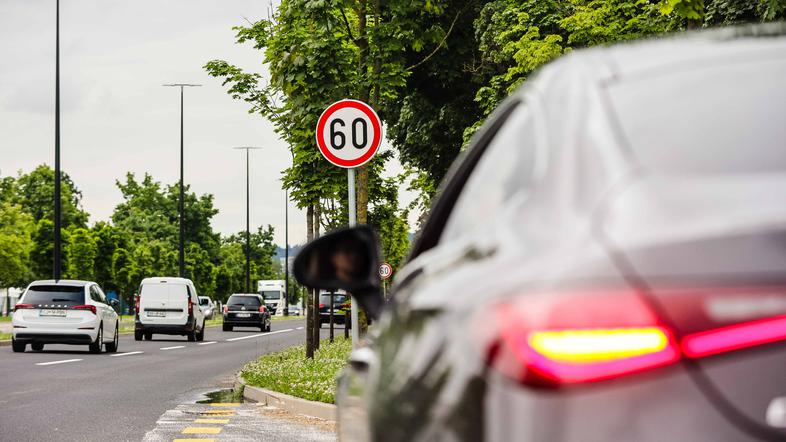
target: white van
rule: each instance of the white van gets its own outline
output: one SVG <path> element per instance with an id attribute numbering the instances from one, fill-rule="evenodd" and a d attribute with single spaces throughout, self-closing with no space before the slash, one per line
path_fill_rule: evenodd
<path id="1" fill-rule="evenodd" d="M 258 293 L 263 296 L 266 308 L 270 311 L 271 315 L 283 315 L 283 312 L 286 300 L 286 295 L 285 280 L 258 280 Z"/>
<path id="2" fill-rule="evenodd" d="M 193 282 L 189 279 L 173 277 L 154 277 L 144 279 L 141 283 L 136 302 L 135 335 L 135 340 L 151 340 L 153 334 L 183 335 L 187 336 L 189 341 L 202 341 L 204 337 L 204 326 L 205 320 Z"/>

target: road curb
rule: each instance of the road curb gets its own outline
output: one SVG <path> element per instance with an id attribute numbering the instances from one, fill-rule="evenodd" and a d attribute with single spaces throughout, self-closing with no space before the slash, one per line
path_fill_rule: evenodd
<path id="1" fill-rule="evenodd" d="M 261 404 L 273 406 L 287 411 L 294 414 L 298 414 L 330 421 L 336 421 L 337 413 L 337 405 L 311 401 L 258 387 L 248 385 L 238 373 L 235 378 L 235 391 L 243 387 L 243 397 L 248 400 L 254 401 Z"/>

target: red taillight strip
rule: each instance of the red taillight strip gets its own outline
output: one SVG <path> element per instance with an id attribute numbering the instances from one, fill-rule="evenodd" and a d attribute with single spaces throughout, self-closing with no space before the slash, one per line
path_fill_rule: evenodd
<path id="1" fill-rule="evenodd" d="M 92 312 L 93 314 L 97 314 L 97 311 L 96 306 L 92 305 L 78 305 L 73 307 L 72 308 L 72 309 L 77 310 L 88 310 Z"/>
<path id="2" fill-rule="evenodd" d="M 35 307 L 31 304 L 16 304 L 14 307 L 14 311 L 16 311 L 22 309 L 32 309 Z"/>
<path id="3" fill-rule="evenodd" d="M 697 358 L 735 350 L 774 342 L 786 339 L 786 315 L 733 325 L 715 329 L 686 335 L 681 342 L 683 353 L 689 358 Z"/>

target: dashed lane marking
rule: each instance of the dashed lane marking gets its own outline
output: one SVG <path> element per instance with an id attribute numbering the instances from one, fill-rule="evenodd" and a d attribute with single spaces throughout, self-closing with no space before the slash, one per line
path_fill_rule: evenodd
<path id="1" fill-rule="evenodd" d="M 181 345 L 179 346 L 173 346 L 160 348 L 160 350 L 167 351 L 165 350 L 170 350 L 182 348 L 185 348 L 185 346 Z"/>
<path id="2" fill-rule="evenodd" d="M 188 427 L 182 430 L 182 434 L 218 434 L 222 431 L 222 427 Z"/>
<path id="3" fill-rule="evenodd" d="M 112 354 L 111 357 L 117 357 L 134 355 L 138 354 L 142 354 L 145 352 L 141 351 L 131 351 L 133 352 L 129 352 Z"/>
<path id="4" fill-rule="evenodd" d="M 49 362 L 37 363 L 34 365 L 43 366 L 54 365 L 59 364 L 75 362 L 83 361 L 83 359 L 68 359 L 66 360 L 53 361 Z"/>
<path id="5" fill-rule="evenodd" d="M 296 330 L 300 330 L 304 329 L 304 327 L 297 327 Z"/>
<path id="6" fill-rule="evenodd" d="M 225 424 L 229 423 L 229 419 L 223 419 L 203 418 L 198 418 L 194 420 L 194 423 L 205 424 Z"/>
<path id="7" fill-rule="evenodd" d="M 173 442 L 215 442 L 215 439 L 196 438 L 192 438 L 184 439 L 178 438 L 180 439 L 174 439 Z"/>
<path id="8" fill-rule="evenodd" d="M 279 330 L 277 331 L 257 334 L 228 339 L 225 341 L 229 342 L 247 339 L 263 336 L 269 336 L 275 334 L 289 332 L 295 330 L 290 328 L 290 329 Z"/>
<path id="9" fill-rule="evenodd" d="M 198 345 L 202 346 L 204 345 L 208 345 L 217 343 L 217 341 L 208 341 L 210 342 L 205 342 L 197 344 Z"/>

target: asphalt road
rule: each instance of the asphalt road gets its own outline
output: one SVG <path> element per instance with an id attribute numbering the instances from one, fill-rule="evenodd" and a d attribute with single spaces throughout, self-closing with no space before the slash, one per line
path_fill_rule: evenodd
<path id="1" fill-rule="evenodd" d="M 204 342 L 187 342 L 186 337 L 155 335 L 153 341 L 134 341 L 132 335 L 121 335 L 118 353 L 89 354 L 86 346 L 48 345 L 40 352 L 13 353 L 10 347 L 0 347 L 0 440 L 17 441 L 104 441 L 141 440 L 163 412 L 180 404 L 200 398 L 201 394 L 226 383 L 243 364 L 262 354 L 280 350 L 305 341 L 304 319 L 273 322 L 271 333 L 261 333 L 258 329 L 240 328 L 232 332 L 222 332 L 219 326 L 207 328 Z"/>

